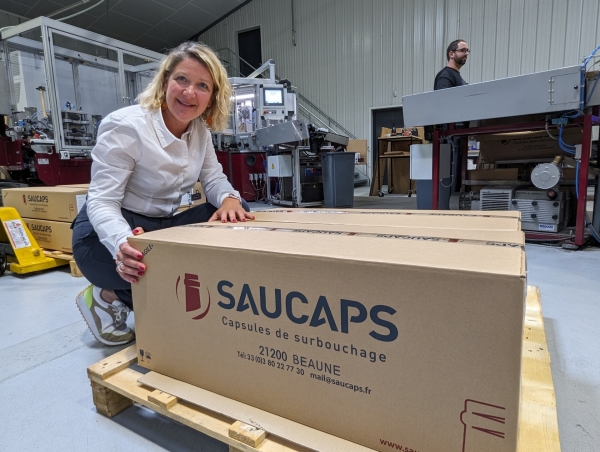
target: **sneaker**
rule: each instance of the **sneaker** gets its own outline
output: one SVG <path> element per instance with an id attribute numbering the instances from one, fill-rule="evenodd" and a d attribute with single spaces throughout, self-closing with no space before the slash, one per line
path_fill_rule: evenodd
<path id="1" fill-rule="evenodd" d="M 126 324 L 126 320 L 130 310 L 125 304 L 118 300 L 110 304 L 104 301 L 100 296 L 101 288 L 91 285 L 78 295 L 76 301 L 78 307 L 90 330 L 97 340 L 104 344 L 111 346 L 123 345 L 133 341 L 135 338 L 135 333 Z"/>

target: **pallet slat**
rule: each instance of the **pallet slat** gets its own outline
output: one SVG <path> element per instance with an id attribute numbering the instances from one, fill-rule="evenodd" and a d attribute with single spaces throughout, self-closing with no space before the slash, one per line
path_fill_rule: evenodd
<path id="1" fill-rule="evenodd" d="M 530 286 L 527 295 L 527 306 L 525 319 L 523 340 L 522 379 L 519 435 L 518 440 L 519 452 L 560 452 L 560 447 L 555 394 L 550 365 L 550 356 L 548 350 L 542 313 L 540 292 L 538 287 Z"/>
<path id="2" fill-rule="evenodd" d="M 93 389 L 94 403 L 100 413 L 112 417 L 136 402 L 157 412 L 229 445 L 230 452 L 307 452 L 311 450 L 239 421 L 178 399 L 170 394 L 144 386 L 137 381 L 143 374 L 129 367 L 137 362 L 137 350 L 135 346 L 131 346 L 89 367 L 88 373 Z M 517 452 L 560 452 L 556 403 L 540 301 L 539 288 L 530 286 L 528 290 L 523 341 L 522 387 L 518 443 Z"/>
<path id="3" fill-rule="evenodd" d="M 48 250 L 44 249 L 43 254 L 47 257 L 55 259 L 59 265 L 69 265 L 70 267 L 71 275 L 75 277 L 82 277 L 84 276 L 81 272 L 74 259 L 72 254 L 65 253 L 61 251 L 52 250 Z"/>

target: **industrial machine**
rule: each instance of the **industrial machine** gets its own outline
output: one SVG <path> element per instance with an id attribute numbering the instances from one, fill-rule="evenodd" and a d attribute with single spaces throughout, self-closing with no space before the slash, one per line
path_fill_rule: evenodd
<path id="1" fill-rule="evenodd" d="M 526 231 L 533 231 L 557 233 L 567 226 L 571 218 L 573 208 L 571 193 L 565 190 L 526 188 L 511 186 L 489 186 L 480 190 L 479 201 L 471 201 L 471 210 L 476 209 L 487 211 L 499 210 L 504 211 L 520 211 L 522 216 L 522 229 Z"/>
<path id="2" fill-rule="evenodd" d="M 227 129 L 221 133 L 213 134 L 213 142 L 219 160 L 226 175 L 233 186 L 246 201 L 255 201 L 266 200 L 266 178 L 265 174 L 267 157 L 266 151 L 256 142 L 256 131 L 292 120 L 296 118 L 296 96 L 289 81 L 283 80 L 276 82 L 274 60 L 269 60 L 247 77 L 229 77 L 233 90 L 231 112 Z M 268 71 L 268 78 L 257 78 L 262 74 Z"/>
<path id="3" fill-rule="evenodd" d="M 344 151 L 349 141 L 348 137 L 332 133 L 324 129 L 319 129 L 311 124 L 306 124 L 300 120 L 294 120 L 289 122 L 257 130 L 257 142 L 262 146 L 268 149 L 266 190 L 268 202 L 278 205 L 284 205 L 296 207 L 317 206 L 324 204 L 326 190 L 335 191 L 337 186 L 335 179 L 335 168 L 324 172 L 323 157 L 329 153 Z M 348 153 L 351 163 L 350 169 L 345 172 L 350 183 L 348 191 L 353 192 L 354 164 L 354 154 Z M 341 174 L 337 177 L 341 179 L 345 176 Z"/>
<path id="4" fill-rule="evenodd" d="M 95 144 L 99 124 L 102 118 L 114 110 L 130 105 L 152 78 L 162 58 L 160 54 L 44 17 L 40 17 L 15 26 L 3 28 L 0 34 L 1 60 L 0 71 L 0 167 L 4 167 L 12 180 L 33 185 L 56 185 L 86 183 L 90 182 L 91 150 Z M 0 181 L 0 185 L 10 183 Z"/>
<path id="5" fill-rule="evenodd" d="M 535 166 L 530 175 L 531 184 L 516 181 L 510 185 L 489 185 L 482 188 L 479 193 L 466 192 L 452 194 L 449 208 L 461 210 L 506 211 L 520 211 L 522 215 L 522 229 L 526 231 L 557 233 L 567 226 L 572 218 L 574 207 L 570 190 L 561 190 L 560 184 L 563 174 L 562 166 L 563 156 L 558 156 L 551 162 L 541 163 Z"/>
<path id="6" fill-rule="evenodd" d="M 267 156 L 265 151 L 259 151 L 255 152 L 247 151 L 241 151 L 236 149 L 216 150 L 218 162 L 222 165 L 224 173 L 234 188 L 239 192 L 241 197 L 247 201 L 256 202 L 266 199 L 266 178 L 265 169 Z"/>
<path id="7" fill-rule="evenodd" d="M 594 209 L 594 216 L 591 222 L 586 211 L 587 191 L 591 164 L 598 166 L 597 157 L 593 159 L 594 145 L 597 153 L 597 138 L 593 140 L 593 126 L 600 125 L 600 89 L 598 85 L 600 74 L 593 68 L 596 63 L 590 64 L 600 50 L 600 45 L 578 65 L 462 86 L 448 89 L 403 96 L 402 103 L 405 122 L 418 126 L 429 126 L 433 124 L 445 124 L 468 123 L 466 127 L 433 128 L 433 179 L 439 179 L 439 170 L 436 165 L 439 161 L 440 144 L 455 138 L 505 132 L 544 131 L 555 141 L 563 157 L 569 157 L 575 170 L 575 188 L 573 200 L 576 204 L 574 237 L 565 233 L 563 246 L 570 249 L 576 249 L 588 240 L 584 233 L 585 229 L 600 243 L 600 209 Z M 570 213 L 570 198 L 568 193 L 562 194 L 557 188 L 562 176 L 560 160 L 539 164 L 531 174 L 531 183 L 537 188 L 526 192 L 515 191 L 511 198 L 517 203 L 513 205 L 534 221 L 526 227 L 536 231 L 555 230 L 568 221 Z M 549 221 L 540 223 L 537 210 L 529 212 L 528 204 L 538 209 L 547 199 L 555 210 L 550 212 L 550 219 L 557 224 L 548 228 Z M 451 205 L 466 208 L 477 204 L 477 197 L 463 191 L 452 196 Z M 570 143 L 562 136 L 569 127 L 582 129 L 580 144 Z M 438 187 L 435 183 L 432 195 L 432 207 L 437 210 L 440 200 Z M 483 207 L 484 200 L 498 193 L 482 190 L 480 201 Z M 478 121 L 498 118 L 513 118 L 509 120 L 496 121 L 492 124 L 479 124 Z M 600 201 L 600 180 L 596 187 L 596 206 Z M 467 170 L 464 160 L 463 173 Z"/>

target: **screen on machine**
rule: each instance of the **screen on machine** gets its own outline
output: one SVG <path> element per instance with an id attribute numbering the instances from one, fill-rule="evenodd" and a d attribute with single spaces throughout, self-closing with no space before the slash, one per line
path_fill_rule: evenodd
<path id="1" fill-rule="evenodd" d="M 284 106 L 283 93 L 283 88 L 264 88 L 264 107 L 273 106 Z"/>

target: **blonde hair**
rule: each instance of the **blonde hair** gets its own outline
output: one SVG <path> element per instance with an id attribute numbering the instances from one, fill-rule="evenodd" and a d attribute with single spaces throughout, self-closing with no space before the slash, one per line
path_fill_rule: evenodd
<path id="1" fill-rule="evenodd" d="M 180 62 L 188 58 L 196 60 L 205 66 L 213 78 L 213 98 L 211 104 L 200 117 L 208 123 L 212 131 L 223 131 L 227 126 L 230 112 L 232 89 L 227 77 L 226 71 L 215 52 L 205 44 L 192 42 L 184 42 L 172 50 L 161 63 L 157 73 L 153 79 L 144 90 L 136 99 L 142 107 L 153 110 L 159 109 L 165 98 L 163 87 L 169 76 Z"/>

